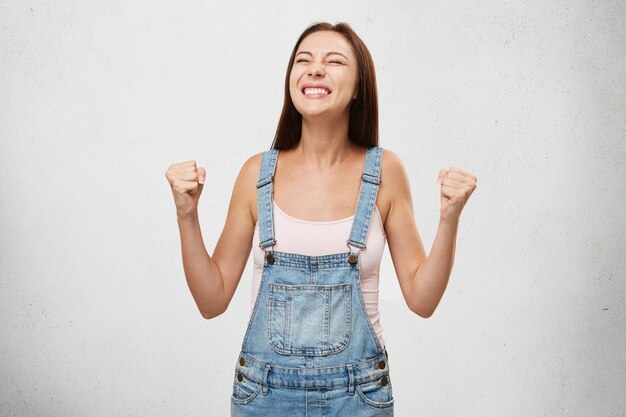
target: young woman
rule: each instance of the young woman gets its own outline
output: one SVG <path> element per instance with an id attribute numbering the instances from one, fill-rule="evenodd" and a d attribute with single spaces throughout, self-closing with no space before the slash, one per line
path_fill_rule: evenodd
<path id="1" fill-rule="evenodd" d="M 439 227 L 431 252 L 427 258 L 414 219 L 409 182 L 400 156 L 378 146 L 377 92 L 374 66 L 367 47 L 347 24 L 318 23 L 304 30 L 291 53 L 286 76 L 284 106 L 272 148 L 246 160 L 236 180 L 224 229 L 211 256 L 206 252 L 199 227 L 197 206 L 207 172 L 193 161 L 172 164 L 166 173 L 176 205 L 186 280 L 202 316 L 209 319 L 224 312 L 233 296 L 253 247 L 254 269 L 250 319 L 234 371 L 231 416 L 392 416 L 394 403 L 388 358 L 378 314 L 378 274 L 385 241 L 389 248 L 402 292 L 409 309 L 425 319 L 432 315 L 444 293 L 453 265 L 456 235 L 461 212 L 478 181 L 474 175 L 454 167 L 440 170 L 441 203 Z"/>

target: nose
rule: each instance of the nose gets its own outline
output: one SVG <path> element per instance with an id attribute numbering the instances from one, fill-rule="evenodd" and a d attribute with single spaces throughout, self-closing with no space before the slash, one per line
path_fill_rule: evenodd
<path id="1" fill-rule="evenodd" d="M 317 62 L 312 62 L 308 69 L 308 75 L 316 77 L 319 77 L 324 75 L 324 70 L 323 65 Z"/>

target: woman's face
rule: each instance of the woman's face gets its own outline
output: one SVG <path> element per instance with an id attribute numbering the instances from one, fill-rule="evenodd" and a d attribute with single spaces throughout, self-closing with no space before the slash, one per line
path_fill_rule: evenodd
<path id="1" fill-rule="evenodd" d="M 343 35 L 332 31 L 322 31 L 312 33 L 301 42 L 296 52 L 293 66 L 290 73 L 289 85 L 291 98 L 297 110 L 304 118 L 322 115 L 337 115 L 345 113 L 346 118 L 349 114 L 349 107 L 356 94 L 357 78 L 357 64 L 355 55 L 351 45 Z"/>

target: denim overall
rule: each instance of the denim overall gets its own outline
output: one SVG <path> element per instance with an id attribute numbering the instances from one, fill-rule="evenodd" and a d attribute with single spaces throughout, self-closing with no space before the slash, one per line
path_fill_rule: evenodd
<path id="1" fill-rule="evenodd" d="M 366 239 L 380 182 L 381 147 L 369 147 L 367 151 L 355 216 L 345 252 L 319 256 L 274 251 L 273 246 L 278 242 L 274 233 L 272 205 L 274 172 L 279 149 L 272 149 L 263 153 L 259 180 L 257 184 L 260 246 L 265 252 L 263 271 L 259 290 L 236 365 L 231 401 L 231 416 L 261 416 L 266 417 L 393 416 L 393 399 L 387 352 L 383 350 L 367 315 L 360 285 L 360 252 L 366 249 Z M 351 246 L 360 250 L 354 253 Z"/>

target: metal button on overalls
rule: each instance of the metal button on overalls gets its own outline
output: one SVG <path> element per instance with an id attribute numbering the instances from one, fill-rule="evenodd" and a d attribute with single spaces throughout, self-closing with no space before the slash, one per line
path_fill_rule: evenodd
<path id="1" fill-rule="evenodd" d="M 273 180 L 279 149 L 273 149 L 263 153 L 259 180 L 257 184 L 259 216 L 259 246 L 267 253 L 259 288 L 237 363 L 231 402 L 231 416 L 302 416 L 305 409 L 307 417 L 328 416 L 393 416 L 393 396 L 386 351 L 381 346 L 367 314 L 360 286 L 360 253 L 366 249 L 366 238 L 380 182 L 381 147 L 369 147 L 366 153 L 358 202 L 350 233 L 346 241 L 348 248 L 356 248 L 358 252 L 349 249 L 344 252 L 315 256 L 280 251 L 273 248 L 281 237 L 274 234 L 272 203 L 273 195 Z"/>

